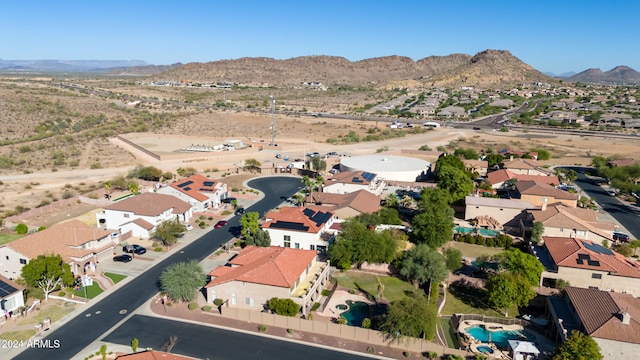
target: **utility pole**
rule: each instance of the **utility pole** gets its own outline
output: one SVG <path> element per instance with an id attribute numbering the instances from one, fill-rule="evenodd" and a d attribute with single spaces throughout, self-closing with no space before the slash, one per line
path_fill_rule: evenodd
<path id="1" fill-rule="evenodd" d="M 275 136 L 274 117 L 274 111 L 275 103 L 275 99 L 272 94 L 270 97 L 271 107 L 271 141 L 270 146 L 275 146 Z"/>

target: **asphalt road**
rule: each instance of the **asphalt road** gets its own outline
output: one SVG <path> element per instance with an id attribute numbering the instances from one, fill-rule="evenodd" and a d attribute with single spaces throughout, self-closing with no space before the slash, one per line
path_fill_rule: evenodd
<path id="1" fill-rule="evenodd" d="M 159 263 L 120 288 L 59 328 L 53 325 L 53 331 L 42 340 L 59 341 L 60 347 L 56 349 L 26 349 L 14 359 L 70 359 L 105 333 L 135 310 L 159 291 L 158 280 L 163 269 L 175 262 L 193 260 L 200 261 L 213 252 L 233 237 L 231 231 L 239 226 L 239 216 L 231 218 L 226 227 L 211 231 L 206 234 Z M 264 192 L 265 197 L 247 210 L 260 212 L 261 216 L 267 211 L 279 206 L 282 202 L 281 196 L 291 196 L 303 187 L 299 178 L 279 176 L 281 177 L 266 177 L 255 179 L 249 182 L 249 186 Z M 143 334 L 136 332 L 126 333 L 130 339 L 134 337 L 140 338 Z M 168 334 L 161 327 L 155 330 Z"/>
<path id="2" fill-rule="evenodd" d="M 362 356 L 316 347 L 249 334 L 189 323 L 139 315 L 135 315 L 129 319 L 116 330 L 103 339 L 104 341 L 129 346 L 133 335 L 139 339 L 141 347 L 151 347 L 155 349 L 161 349 L 171 335 L 178 339 L 170 352 L 174 353 L 204 359 L 228 360 L 245 359 L 271 359 L 288 360 L 311 359 L 343 359 L 347 360 L 370 359 L 369 357 Z"/>
<path id="3" fill-rule="evenodd" d="M 566 167 L 578 171 L 578 178 L 575 184 L 586 193 L 590 197 L 595 200 L 602 210 L 608 213 L 626 229 L 632 239 L 640 239 L 640 208 L 630 205 L 625 204 L 616 197 L 608 195 L 605 188 L 599 185 L 593 184 L 590 178 L 585 174 L 590 168 L 584 167 Z"/>

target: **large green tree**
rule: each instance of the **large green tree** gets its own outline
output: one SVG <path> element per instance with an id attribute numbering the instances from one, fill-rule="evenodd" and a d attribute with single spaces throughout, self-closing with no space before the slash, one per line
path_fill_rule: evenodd
<path id="1" fill-rule="evenodd" d="M 268 302 L 268 306 L 270 310 L 279 315 L 292 317 L 299 313 L 301 307 L 290 298 L 277 298 L 273 297 Z"/>
<path id="2" fill-rule="evenodd" d="M 418 244 L 405 252 L 400 267 L 400 274 L 412 282 L 416 289 L 421 285 L 427 284 L 430 292 L 432 282 L 442 282 L 447 276 L 448 272 L 446 266 L 445 258 L 439 253 L 426 244 Z"/>
<path id="3" fill-rule="evenodd" d="M 551 358 L 553 360 L 600 360 L 604 358 L 596 341 L 591 337 L 577 330 L 573 330 L 571 334 L 564 343 L 556 348 Z"/>
<path id="4" fill-rule="evenodd" d="M 459 269 L 463 266 L 462 261 L 462 253 L 460 250 L 453 248 L 447 248 L 444 253 L 446 260 L 446 265 L 447 269 L 451 271 L 455 271 Z"/>
<path id="5" fill-rule="evenodd" d="M 406 296 L 399 300 L 393 302 L 389 305 L 387 313 L 383 319 L 380 328 L 387 338 L 393 339 L 399 341 L 404 337 L 424 338 L 428 340 L 434 339 L 437 319 L 436 309 L 429 306 L 429 302 L 424 295 L 417 292 L 411 292 Z"/>
<path id="6" fill-rule="evenodd" d="M 27 286 L 29 286 L 40 289 L 44 294 L 46 300 L 51 292 L 60 288 L 60 286 L 71 286 L 74 282 L 74 278 L 70 268 L 69 264 L 63 263 L 62 259 L 60 255 L 52 255 L 48 256 L 40 255 L 38 257 L 30 260 L 21 270 L 21 276 Z"/>
<path id="7" fill-rule="evenodd" d="M 247 212 L 241 216 L 239 222 L 241 229 L 241 235 L 246 236 L 257 233 L 260 229 L 259 220 L 259 212 Z"/>
<path id="8" fill-rule="evenodd" d="M 505 311 L 505 316 L 508 316 L 508 308 L 512 306 L 526 306 L 530 300 L 534 298 L 536 294 L 532 289 L 528 281 L 520 275 L 515 275 L 508 272 L 501 272 L 490 276 L 486 283 L 487 297 L 487 301 L 489 305 L 496 309 L 503 308 Z"/>
<path id="9" fill-rule="evenodd" d="M 364 262 L 377 263 L 387 263 L 392 261 L 395 257 L 397 250 L 397 243 L 391 231 L 387 230 L 378 232 L 367 224 L 361 222 L 356 219 L 349 219 L 342 223 L 342 230 L 335 241 L 329 246 L 329 253 L 332 263 L 341 268 L 348 268 L 355 263 L 359 266 Z"/>
<path id="10" fill-rule="evenodd" d="M 544 225 L 541 221 L 537 221 L 532 224 L 531 231 L 531 242 L 535 243 L 536 244 L 540 244 L 542 240 L 542 236 L 544 232 Z"/>
<path id="11" fill-rule="evenodd" d="M 158 181 L 163 174 L 162 170 L 152 166 L 148 166 L 138 165 L 133 169 L 129 172 L 128 176 L 131 178 L 135 178 L 140 179 L 151 181 Z"/>
<path id="12" fill-rule="evenodd" d="M 260 229 L 255 232 L 250 234 L 245 235 L 245 240 L 247 245 L 254 245 L 262 247 L 267 247 L 271 246 L 270 232 Z"/>
<path id="13" fill-rule="evenodd" d="M 437 177 L 438 188 L 445 190 L 450 194 L 451 200 L 452 203 L 463 199 L 473 191 L 474 185 L 466 170 L 462 170 L 449 166 L 440 169 L 438 179 Z"/>
<path id="14" fill-rule="evenodd" d="M 161 242 L 165 246 L 170 246 L 176 243 L 178 237 L 185 232 L 186 228 L 183 224 L 176 220 L 168 220 L 156 226 L 156 230 L 152 233 L 151 237 Z"/>
<path id="15" fill-rule="evenodd" d="M 440 247 L 453 238 L 454 220 L 454 211 L 449 205 L 449 196 L 443 189 L 433 189 L 425 188 L 421 193 L 421 197 L 419 203 L 419 211 L 412 221 L 412 227 L 411 238 L 414 243 L 425 243 L 434 248 Z"/>
<path id="16" fill-rule="evenodd" d="M 192 260 L 187 262 L 178 262 L 171 265 L 164 269 L 160 277 L 160 286 L 162 291 L 167 293 L 168 297 L 175 301 L 183 301 L 188 302 L 193 301 L 196 297 L 197 291 L 205 285 L 206 281 L 206 275 L 197 261 Z"/>
<path id="17" fill-rule="evenodd" d="M 535 256 L 524 252 L 516 248 L 511 247 L 502 253 L 497 255 L 496 258 L 499 262 L 501 267 L 513 274 L 521 276 L 529 282 L 530 286 L 538 286 L 541 274 L 544 270 L 544 266 L 540 262 Z"/>

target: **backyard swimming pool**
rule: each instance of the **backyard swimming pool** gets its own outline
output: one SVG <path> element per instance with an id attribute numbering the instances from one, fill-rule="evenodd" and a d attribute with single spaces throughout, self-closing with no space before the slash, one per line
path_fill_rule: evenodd
<path id="1" fill-rule="evenodd" d="M 465 329 L 466 334 L 467 333 L 477 340 L 483 343 L 494 343 L 499 349 L 508 349 L 508 340 L 520 340 L 535 341 L 535 336 L 522 330 L 501 330 L 497 329 L 488 330 L 485 326 L 477 325 Z"/>
<path id="2" fill-rule="evenodd" d="M 477 350 L 482 353 L 485 354 L 493 354 L 494 352 L 492 348 L 487 346 L 477 346 Z"/>
<path id="3" fill-rule="evenodd" d="M 476 233 L 486 237 L 495 237 L 498 235 L 498 231 L 483 228 L 469 227 L 465 227 L 457 226 L 454 228 L 454 232 L 460 234 L 476 234 Z"/>
<path id="4" fill-rule="evenodd" d="M 347 324 L 351 326 L 356 326 L 360 327 L 364 318 L 370 318 L 370 305 L 364 302 L 347 300 L 346 302 L 350 309 L 339 314 L 347 319 Z"/>

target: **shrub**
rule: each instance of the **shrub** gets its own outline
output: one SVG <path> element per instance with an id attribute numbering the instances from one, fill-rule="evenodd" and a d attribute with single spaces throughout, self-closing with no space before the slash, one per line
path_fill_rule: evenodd
<path id="1" fill-rule="evenodd" d="M 345 316 L 340 316 L 338 317 L 336 322 L 341 325 L 345 325 L 349 322 L 348 321 Z"/>
<path id="2" fill-rule="evenodd" d="M 201 309 L 203 312 L 210 312 L 212 310 L 212 306 L 208 305 L 203 306 Z"/>
<path id="3" fill-rule="evenodd" d="M 299 305 L 289 298 L 274 298 L 269 299 L 268 305 L 269 309 L 279 315 L 288 316 L 295 316 L 300 310 L 300 305 Z"/>
<path id="4" fill-rule="evenodd" d="M 476 237 L 476 244 L 478 245 L 485 246 L 486 242 L 486 241 L 485 237 L 479 235 L 477 236 Z"/>
<path id="5" fill-rule="evenodd" d="M 213 220 L 213 218 L 214 217 L 210 216 L 209 215 L 208 220 L 212 221 L 210 220 Z"/>
<path id="6" fill-rule="evenodd" d="M 365 329 L 370 329 L 372 324 L 372 322 L 370 318 L 364 318 L 362 321 L 361 327 Z"/>
<path id="7" fill-rule="evenodd" d="M 190 310 L 194 310 L 198 308 L 198 303 L 194 302 L 192 302 L 188 304 L 188 309 Z"/>
<path id="8" fill-rule="evenodd" d="M 368 346 L 370 347 L 367 347 L 367 353 L 373 354 L 375 351 L 375 350 L 372 346 Z"/>
<path id="9" fill-rule="evenodd" d="M 287 333 L 292 334 L 294 333 L 294 330 L 289 328 L 288 330 L 287 328 Z"/>
<path id="10" fill-rule="evenodd" d="M 155 240 L 152 244 L 153 249 L 154 248 L 158 246 L 158 242 L 156 241 Z"/>
<path id="11" fill-rule="evenodd" d="M 204 221 L 200 221 L 202 222 L 199 222 L 198 226 L 202 228 L 203 228 L 207 225 L 206 224 Z"/>
<path id="12" fill-rule="evenodd" d="M 60 291 L 58 294 L 58 296 L 63 297 L 67 294 L 63 291 Z"/>
<path id="13" fill-rule="evenodd" d="M 213 304 L 217 306 L 221 306 L 224 302 L 224 300 L 222 299 L 216 298 L 215 300 L 214 298 Z"/>
<path id="14" fill-rule="evenodd" d="M 37 232 L 39 232 L 44 230 L 48 227 L 44 226 L 40 226 L 39 228 L 38 226 Z"/>
<path id="15" fill-rule="evenodd" d="M 489 247 L 494 247 L 496 246 L 496 242 L 494 238 L 486 238 L 486 246 Z"/>
<path id="16" fill-rule="evenodd" d="M 325 297 L 330 295 L 331 293 L 331 291 L 327 289 L 323 289 L 321 293 L 322 296 L 326 296 Z"/>
<path id="17" fill-rule="evenodd" d="M 163 251 L 162 247 L 156 246 L 158 247 L 154 247 L 154 252 L 161 252 Z"/>
<path id="18" fill-rule="evenodd" d="M 308 314 L 307 319 L 309 320 L 313 320 L 313 314 Z"/>
<path id="19" fill-rule="evenodd" d="M 267 327 L 263 325 L 259 325 L 258 328 L 259 331 L 261 332 L 265 332 L 267 329 Z"/>
<path id="20" fill-rule="evenodd" d="M 28 228 L 26 224 L 21 223 L 17 225 L 15 229 L 16 233 L 22 235 L 27 233 L 28 232 Z"/>
<path id="21" fill-rule="evenodd" d="M 312 311 L 313 311 L 317 310 L 320 306 L 321 304 L 317 302 L 316 302 L 312 305 L 311 310 Z"/>
<path id="22" fill-rule="evenodd" d="M 407 358 L 411 356 L 411 353 L 407 351 L 403 351 L 403 356 Z"/>

